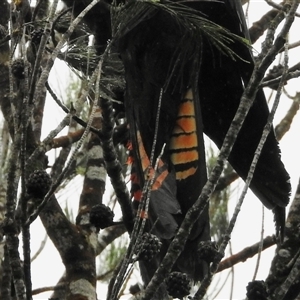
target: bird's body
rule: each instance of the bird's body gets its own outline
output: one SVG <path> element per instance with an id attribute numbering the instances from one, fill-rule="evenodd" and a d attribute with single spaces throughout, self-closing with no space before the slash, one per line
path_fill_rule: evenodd
<path id="1" fill-rule="evenodd" d="M 203 133 L 208 135 L 218 147 L 222 146 L 223 141 L 239 105 L 245 87 L 248 83 L 254 67 L 254 62 L 249 47 L 238 41 L 234 41 L 228 45 L 239 57 L 234 60 L 212 44 L 207 36 L 198 36 L 202 43 L 196 42 L 197 37 L 192 38 L 188 46 L 181 41 L 186 33 L 180 24 L 176 23 L 173 16 L 164 10 L 157 9 L 133 26 L 121 38 L 118 45 L 125 69 L 126 89 L 125 110 L 129 125 L 136 172 L 141 189 L 147 181 L 147 168 L 150 164 L 155 175 L 154 164 L 159 157 L 159 163 L 150 198 L 148 229 L 164 241 L 164 254 L 170 241 L 174 236 L 186 213 L 199 196 L 207 179 Z M 267 208 L 274 209 L 277 226 L 283 227 L 285 206 L 288 202 L 290 189 L 289 178 L 280 159 L 280 151 L 273 130 L 269 135 L 258 162 L 250 187 Z M 269 113 L 263 90 L 258 90 L 256 99 L 239 134 L 228 160 L 240 176 L 245 180 Z M 226 0 L 222 1 L 200 1 L 180 2 L 181 7 L 192 8 L 203 16 L 243 38 L 248 36 L 241 5 L 238 0 Z M 194 225 L 184 250 L 175 264 L 174 269 L 188 273 L 193 280 L 201 280 L 207 269 L 207 264 L 197 257 L 197 248 L 200 241 L 210 240 L 208 208 L 207 206 Z M 147 283 L 159 264 L 160 257 L 155 263 L 143 264 L 141 268 L 144 274 L 144 279 Z M 146 156 L 147 164 L 141 163 Z"/>
<path id="2" fill-rule="evenodd" d="M 203 186 L 206 181 L 206 170 L 201 117 L 199 101 L 195 101 L 192 90 L 186 88 L 189 84 L 189 76 L 179 78 L 180 83 L 172 81 L 167 88 L 166 84 L 170 71 L 170 62 L 178 36 L 174 38 L 172 30 L 165 32 L 163 39 L 159 33 L 160 27 L 155 25 L 158 19 L 154 18 L 142 24 L 143 28 L 138 27 L 132 34 L 137 41 L 147 36 L 147 40 L 138 44 L 126 39 L 129 43 L 124 44 L 124 52 L 121 52 L 121 57 L 124 63 L 127 88 L 125 105 L 129 124 L 134 153 L 135 166 L 142 188 L 145 182 L 145 168 L 140 164 L 144 149 L 150 161 L 152 148 L 155 143 L 153 167 L 165 144 L 165 148 L 161 158 L 162 164 L 169 174 L 159 189 L 152 190 L 151 194 L 149 212 L 149 230 L 164 240 L 162 254 L 166 251 L 169 242 L 174 236 L 185 214 L 200 194 Z M 195 248 L 200 241 L 210 239 L 208 210 L 207 206 L 202 216 L 194 227 L 188 244 L 193 242 L 193 247 L 186 245 L 186 253 Z M 193 278 L 200 280 L 205 272 L 207 267 L 203 261 L 196 262 L 196 252 L 187 255 L 195 258 L 190 260 L 185 259 L 186 255 L 182 255 L 177 266 L 180 270 L 188 273 Z M 148 272 L 143 272 L 144 281 L 148 282 L 150 278 L 146 278 L 159 266 L 152 261 L 148 264 L 141 263 L 141 269 L 146 268 Z M 187 161 L 188 155 L 196 153 L 196 157 Z M 157 16 L 161 22 L 165 22 L 163 13 L 161 16 Z M 155 128 L 157 123 L 157 136 L 155 138 Z M 190 171 L 192 176 L 185 175 Z M 157 122 L 157 113 L 160 117 Z M 186 145 L 188 141 L 192 145 Z"/>

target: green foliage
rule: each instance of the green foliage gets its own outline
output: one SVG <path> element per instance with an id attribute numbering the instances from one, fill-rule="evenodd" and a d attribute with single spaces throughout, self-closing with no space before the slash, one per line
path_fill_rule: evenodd
<path id="1" fill-rule="evenodd" d="M 100 267 L 98 269 L 99 278 L 104 281 L 109 281 L 113 272 L 117 268 L 124 256 L 126 252 L 128 244 L 128 240 L 125 236 L 121 236 L 121 237 L 115 240 L 105 248 L 105 249 L 98 258 L 99 258 L 98 262 Z"/>
<path id="2" fill-rule="evenodd" d="M 210 199 L 210 214 L 211 234 L 213 241 L 219 242 L 222 238 L 228 225 L 228 202 L 231 196 L 231 188 L 229 184 L 225 189 L 215 191 L 212 195 Z M 217 154 L 211 145 L 207 151 L 207 164 L 208 172 L 210 173 L 217 160 Z M 225 176 L 233 172 L 233 170 L 229 163 L 227 163 L 224 169 L 223 176 Z"/>
<path id="3" fill-rule="evenodd" d="M 212 239 L 218 242 L 222 239 L 222 237 L 225 233 L 225 231 L 228 226 L 228 202 L 230 198 L 230 187 L 227 188 L 221 191 L 214 192 L 210 200 L 210 212 L 211 232 Z"/>

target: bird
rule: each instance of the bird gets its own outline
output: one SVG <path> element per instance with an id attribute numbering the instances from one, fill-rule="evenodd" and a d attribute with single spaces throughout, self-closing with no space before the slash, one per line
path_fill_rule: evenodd
<path id="1" fill-rule="evenodd" d="M 162 248 L 157 258 L 149 262 L 143 261 L 139 263 L 143 282 L 147 285 L 166 252 L 170 242 L 175 235 L 185 215 L 200 194 L 203 187 L 207 180 L 203 134 L 203 127 L 199 103 L 194 96 L 193 88 L 185 89 L 189 86 L 190 76 L 178 78 L 178 82 L 172 79 L 169 85 L 165 88 L 170 70 L 170 61 L 180 32 L 177 33 L 174 41 L 173 28 L 167 24 L 173 20 L 163 12 L 158 11 L 156 17 L 148 19 L 133 29 L 119 41 L 120 57 L 124 64 L 126 85 L 125 100 L 125 114 L 128 121 L 133 154 L 134 178 L 138 178 L 138 183 L 141 190 L 147 181 L 148 174 L 147 170 L 150 165 L 150 174 L 155 168 L 155 163 L 159 157 L 158 167 L 155 174 L 154 186 L 151 190 L 147 224 L 146 230 L 154 234 L 162 240 Z M 177 260 L 174 270 L 186 273 L 195 281 L 201 280 L 207 271 L 208 265 L 204 260 L 197 257 L 196 250 L 200 241 L 210 241 L 210 229 L 207 205 L 193 228 L 184 250 Z M 140 194 L 136 188 L 133 194 L 135 202 L 139 201 Z M 160 34 L 160 25 L 165 29 Z M 154 299 L 160 299 L 160 295 L 156 295 Z M 151 155 L 152 150 L 154 154 L 151 162 Z M 164 180 L 159 181 L 163 176 Z"/>
<path id="2" fill-rule="evenodd" d="M 230 0 L 218 1 L 193 1 L 169 2 L 161 5 L 154 3 L 135 3 L 136 18 L 129 14 L 130 21 L 117 39 L 117 48 L 124 66 L 126 86 L 124 106 L 130 133 L 130 149 L 133 159 L 133 200 L 138 203 L 141 199 L 141 191 L 152 179 L 146 229 L 161 239 L 163 245 L 163 249 L 155 262 L 140 264 L 143 280 L 147 284 L 153 275 L 186 214 L 198 198 L 207 179 L 204 138 L 205 133 L 220 149 L 239 105 L 241 97 L 254 69 L 254 60 L 250 47 L 239 40 L 233 40 L 229 45 L 229 53 L 210 40 L 208 36 L 188 27 L 185 19 L 187 15 L 195 20 L 207 20 L 207 24 L 216 30 L 223 28 L 228 32 L 245 39 L 249 38 L 247 26 L 240 1 Z M 290 189 L 289 176 L 280 158 L 280 150 L 273 129 L 268 136 L 255 170 L 250 188 L 266 207 L 274 211 L 277 232 L 283 234 L 285 215 L 285 208 L 289 201 Z M 256 148 L 269 115 L 268 107 L 263 90 L 259 89 L 254 102 L 246 118 L 228 159 L 230 163 L 242 179 L 246 179 Z M 197 256 L 198 244 L 203 241 L 210 241 L 209 209 L 208 204 L 195 223 L 182 253 L 174 264 L 173 270 L 184 272 L 194 281 L 201 281 L 208 270 L 209 262 Z M 182 19 L 177 19 L 164 5 L 181 13 Z M 237 59 L 232 57 L 232 53 L 236 54 Z"/>

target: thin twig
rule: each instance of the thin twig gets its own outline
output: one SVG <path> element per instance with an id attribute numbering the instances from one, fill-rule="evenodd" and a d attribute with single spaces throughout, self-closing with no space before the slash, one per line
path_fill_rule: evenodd
<path id="1" fill-rule="evenodd" d="M 41 63 L 42 58 L 44 54 L 45 49 L 50 33 L 54 19 L 56 10 L 58 4 L 58 0 L 54 0 L 50 11 L 49 13 L 47 22 L 45 24 L 44 33 L 41 39 L 38 50 L 35 60 L 33 70 L 32 72 L 30 85 L 29 90 L 29 104 L 31 105 L 33 102 L 35 93 L 39 93 L 43 88 L 43 85 L 36 85 L 36 82 L 38 75 Z"/>
<path id="2" fill-rule="evenodd" d="M 38 157 L 48 151 L 52 149 L 51 143 L 55 136 L 60 132 L 67 126 L 69 125 L 70 121 L 70 116 L 69 114 L 65 116 L 65 117 L 58 125 L 54 130 L 50 131 L 50 132 L 46 138 L 36 147 L 34 151 L 28 159 L 26 163 L 26 168 L 32 164 L 36 159 Z"/>
<path id="3" fill-rule="evenodd" d="M 47 233 L 46 233 L 44 238 L 43 239 L 40 244 L 40 246 L 37 251 L 33 254 L 31 258 L 31 262 L 33 262 L 37 257 L 38 259 L 38 257 L 45 247 L 48 237 Z"/>
<path id="4" fill-rule="evenodd" d="M 61 50 L 67 41 L 70 37 L 72 33 L 75 29 L 77 25 L 81 22 L 83 18 L 87 13 L 90 10 L 101 0 L 93 0 L 73 21 L 68 29 L 64 34 L 59 42 L 51 54 L 50 58 L 49 58 L 45 67 L 44 67 L 38 82 L 37 82 L 36 86 L 36 90 L 38 90 L 42 89 L 45 85 L 46 81 L 48 80 L 50 71 L 53 65 L 55 60 L 59 54 Z"/>
<path id="5" fill-rule="evenodd" d="M 21 131 L 21 145 L 20 156 L 21 178 L 21 194 L 20 198 L 21 212 L 22 231 L 23 249 L 23 259 L 24 279 L 26 291 L 26 296 L 28 300 L 32 299 L 31 292 L 32 288 L 31 275 L 31 259 L 30 255 L 31 251 L 30 242 L 30 226 L 24 226 L 27 216 L 26 184 L 27 177 L 27 173 L 26 164 L 28 154 L 27 135 L 28 126 L 31 120 L 32 110 L 29 105 L 29 77 L 28 62 L 25 56 L 24 62 L 25 68 L 24 72 L 25 74 L 24 85 L 22 86 L 24 95 L 22 106 L 21 123 L 22 130 Z M 21 40 L 22 50 L 25 54 L 25 27 L 24 27 L 22 39 Z M 32 141 L 33 144 L 36 141 Z"/>
<path id="6" fill-rule="evenodd" d="M 280 4 L 273 2 L 275 1 L 269 0 L 265 0 L 267 4 L 276 9 L 280 11 L 284 10 L 284 6 Z M 300 17 L 300 13 L 299 15 L 296 11 L 295 16 Z"/>
<path id="7" fill-rule="evenodd" d="M 220 263 L 218 267 L 217 272 L 220 272 L 226 269 L 230 268 L 238 263 L 243 262 L 245 262 L 247 259 L 252 257 L 258 253 L 260 247 L 261 241 L 257 243 L 252 245 L 245 248 L 239 252 L 235 254 L 234 254 L 220 262 Z M 267 236 L 267 237 L 263 239 L 263 243 L 262 244 L 263 246 L 262 251 L 272 246 L 276 245 L 276 237 L 274 236 Z"/>
<path id="8" fill-rule="evenodd" d="M 261 88 L 270 86 L 276 84 L 278 84 L 281 80 L 281 76 L 278 77 L 274 79 L 262 82 L 260 85 Z M 292 72 L 286 74 L 285 79 L 287 82 L 288 80 L 300 77 L 300 70 L 299 70 Z"/>
<path id="9" fill-rule="evenodd" d="M 65 113 L 69 114 L 70 112 L 70 111 L 62 102 L 57 96 L 50 86 L 47 80 L 45 84 L 45 85 L 48 91 L 56 103 L 62 108 Z M 79 124 L 83 127 L 85 128 L 87 127 L 87 123 L 76 115 L 73 115 L 72 118 Z M 95 128 L 92 125 L 90 128 L 90 131 L 96 134 L 100 137 L 102 136 L 101 132 L 100 130 Z"/>
<path id="10" fill-rule="evenodd" d="M 256 278 L 259 268 L 260 261 L 262 252 L 263 251 L 264 233 L 264 207 L 262 204 L 262 212 L 261 229 L 261 238 L 259 244 L 258 250 L 258 254 L 256 262 L 256 264 L 254 272 L 252 279 L 253 282 Z"/>
<path id="11" fill-rule="evenodd" d="M 280 122 L 275 128 L 276 136 L 279 141 L 284 135 L 289 130 L 292 123 L 300 107 L 299 102 L 300 104 L 300 93 L 297 93 L 295 96 L 293 101 L 288 111 L 284 117 Z"/>
<path id="12" fill-rule="evenodd" d="M 35 212 L 31 215 L 29 217 L 25 224 L 26 225 L 30 224 L 31 223 L 36 219 L 40 212 L 50 200 L 52 195 L 56 190 L 58 186 L 59 186 L 65 175 L 69 169 L 79 150 L 83 141 L 86 137 L 89 131 L 92 121 L 92 117 L 96 110 L 97 105 L 95 103 L 97 103 L 95 100 L 94 105 L 92 111 L 91 116 L 88 123 L 82 136 L 71 156 L 64 169 L 58 177 L 55 183 L 53 183 L 53 184 L 41 203 L 37 208 Z M 101 72 L 102 60 L 99 63 L 99 69 L 98 67 L 92 76 L 89 86 L 91 86 L 99 76 L 99 72 Z M 85 97 L 87 91 L 84 93 L 82 93 L 82 97 Z"/>

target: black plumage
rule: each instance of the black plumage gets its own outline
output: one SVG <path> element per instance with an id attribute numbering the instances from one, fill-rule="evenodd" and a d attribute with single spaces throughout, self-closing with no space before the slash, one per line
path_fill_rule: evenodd
<path id="1" fill-rule="evenodd" d="M 196 77 L 196 69 L 192 64 L 197 62 L 198 56 L 187 62 L 176 64 L 173 71 L 172 60 L 175 65 L 182 52 L 179 48 L 177 57 L 173 55 L 176 47 L 182 47 L 181 35 L 185 34 L 183 27 L 173 25 L 173 17 L 161 10 L 156 10 L 151 18 L 146 19 L 126 34 L 120 41 L 119 47 L 125 68 L 126 89 L 125 106 L 127 119 L 128 119 L 138 173 L 142 187 L 144 183 L 144 170 L 141 164 L 141 150 L 139 145 L 137 131 L 140 134 L 145 151 L 150 159 L 152 147 L 155 139 L 154 164 L 165 143 L 166 147 L 161 159 L 164 167 L 168 170 L 168 175 L 160 188 L 151 192 L 149 215 L 150 222 L 149 229 L 164 240 L 164 250 L 161 254 L 165 253 L 169 241 L 175 234 L 185 214 L 200 194 L 202 188 L 206 181 L 206 170 L 201 117 L 199 101 L 194 100 L 194 109 L 197 116 L 195 124 L 197 131 L 197 142 L 195 147 L 199 157 L 195 162 L 197 169 L 194 175 L 182 180 L 176 180 L 176 167 L 170 157 L 171 140 L 181 101 L 185 96 L 187 87 L 191 85 L 190 99 L 196 83 L 192 72 Z M 176 268 L 189 274 L 193 279 L 200 280 L 206 271 L 207 265 L 203 260 L 197 260 L 196 249 L 200 241 L 210 239 L 209 228 L 208 206 L 195 224 L 190 238 L 183 253 L 176 264 Z M 157 267 L 153 261 L 146 267 L 143 261 L 141 269 L 152 269 L 151 274 Z M 187 51 L 186 57 L 193 56 L 197 44 L 195 42 L 195 48 Z M 155 136 L 156 119 L 158 112 L 160 116 L 157 124 L 158 128 L 157 136 Z M 143 271 L 146 283 L 151 276 Z M 167 224 L 163 229 L 161 224 Z M 172 76 L 177 73 L 182 74 Z"/>
<path id="2" fill-rule="evenodd" d="M 172 237 L 187 211 L 197 199 L 206 180 L 206 171 L 203 140 L 203 132 L 208 135 L 220 148 L 238 107 L 244 88 L 248 83 L 254 67 L 254 62 L 250 48 L 241 41 L 232 37 L 228 45 L 231 52 L 226 53 L 227 49 L 215 44 L 206 33 L 196 36 L 197 30 L 189 32 L 183 23 L 177 20 L 172 13 L 149 3 L 149 11 L 139 14 L 138 22 L 134 23 L 134 17 L 118 41 L 119 50 L 125 67 L 126 91 L 125 110 L 129 123 L 135 156 L 135 160 L 142 187 L 145 182 L 144 171 L 140 164 L 141 158 L 139 144 L 136 140 L 137 131 L 140 135 L 144 149 L 149 158 L 155 140 L 154 163 L 165 143 L 166 147 L 161 159 L 169 171 L 167 189 L 163 186 L 151 195 L 149 211 L 150 227 L 161 238 L 166 240 Z M 282 229 L 284 225 L 285 207 L 288 203 L 290 190 L 289 177 L 281 161 L 278 143 L 272 130 L 267 139 L 256 168 L 250 187 L 267 208 L 274 209 L 276 225 Z M 197 139 L 196 148 L 199 155 L 196 161 L 197 172 L 183 180 L 176 178 L 178 166 L 172 159 L 172 139 L 182 99 L 187 95 L 189 89 L 192 96 L 196 121 Z M 228 160 L 240 176 L 245 179 L 269 114 L 268 108 L 263 91 L 258 89 L 256 99 L 242 127 Z M 232 33 L 243 38 L 248 38 L 243 12 L 239 1 L 201 1 L 181 2 L 178 8 L 183 16 L 187 12 L 200 18 L 203 17 L 227 29 Z M 185 249 L 175 265 L 175 269 L 188 273 L 194 280 L 201 280 L 207 267 L 206 263 L 197 259 L 196 250 L 200 241 L 210 239 L 209 228 L 208 206 L 195 224 Z M 167 236 L 159 224 L 162 219 L 173 225 Z M 158 264 L 149 266 L 148 270 L 157 268 Z M 158 123 L 156 119 L 159 112 L 160 116 Z M 170 207 L 180 208 L 171 211 Z M 239 57 L 234 59 L 234 53 Z M 154 135 L 157 126 L 157 136 Z"/>

